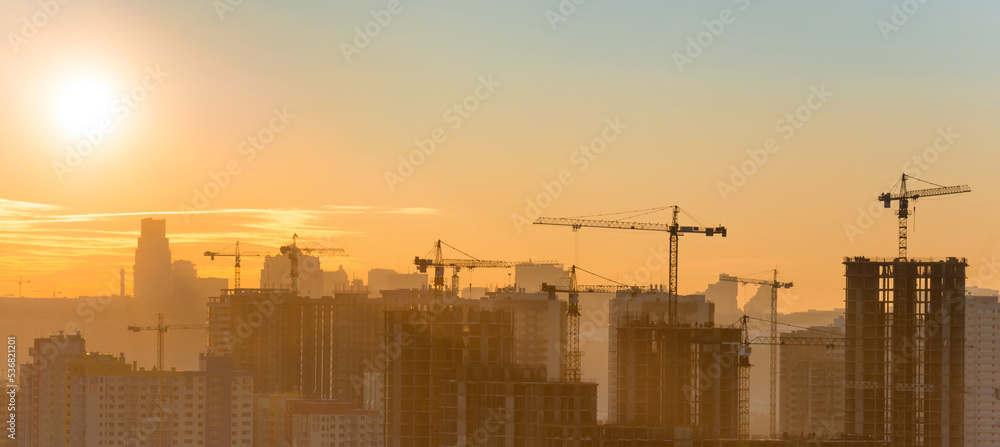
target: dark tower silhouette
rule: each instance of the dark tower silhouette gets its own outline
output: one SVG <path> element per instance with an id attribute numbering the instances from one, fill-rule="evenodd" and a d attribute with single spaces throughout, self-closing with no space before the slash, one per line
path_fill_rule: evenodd
<path id="1" fill-rule="evenodd" d="M 133 270 L 133 280 L 134 294 L 137 299 L 155 305 L 168 303 L 171 293 L 171 254 L 169 248 L 169 240 L 166 236 L 166 220 L 146 218 L 141 221 L 141 232 L 135 254 L 135 262 Z"/>

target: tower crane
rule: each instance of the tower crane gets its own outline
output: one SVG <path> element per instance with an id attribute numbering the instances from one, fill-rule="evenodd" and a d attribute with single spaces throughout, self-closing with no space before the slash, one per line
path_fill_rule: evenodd
<path id="1" fill-rule="evenodd" d="M 582 375 L 581 366 L 582 352 L 580 348 L 579 323 L 580 314 L 579 303 L 579 293 L 615 293 L 621 290 L 630 290 L 633 294 L 638 292 L 638 287 L 617 283 L 613 285 L 579 285 L 576 273 L 577 269 L 598 277 L 612 281 L 608 279 L 573 265 L 570 270 L 568 288 L 562 288 L 545 283 L 541 284 L 541 290 L 549 294 L 553 300 L 556 293 L 568 293 L 567 326 L 567 347 L 564 357 L 565 366 L 563 373 L 564 380 L 568 382 L 580 382 Z"/>
<path id="2" fill-rule="evenodd" d="M 744 315 L 737 324 L 741 332 L 741 344 L 739 348 L 738 365 L 738 447 L 746 447 L 749 439 L 749 411 L 750 399 L 749 395 L 750 373 L 751 364 L 750 357 L 752 350 L 749 334 L 748 317 Z"/>
<path id="3" fill-rule="evenodd" d="M 254 257 L 284 255 L 288 257 L 290 262 L 291 289 L 293 293 L 298 294 L 299 260 L 300 255 L 319 254 L 329 256 L 348 256 L 345 250 L 338 248 L 319 248 L 299 247 L 297 233 L 292 236 L 292 245 L 283 246 L 278 249 L 266 248 L 261 250 L 241 251 L 240 240 L 230 247 L 234 248 L 230 252 L 228 247 L 220 251 L 207 251 L 203 254 L 213 260 L 217 257 L 234 257 L 235 261 L 234 274 L 234 289 L 239 289 L 241 285 L 240 278 L 241 258 L 248 256 Z"/>
<path id="4" fill-rule="evenodd" d="M 767 286 L 771 287 L 771 303 L 770 337 L 774 340 L 778 340 L 777 321 L 777 290 L 780 288 L 790 288 L 794 286 L 792 282 L 785 283 L 778 281 L 778 272 L 775 268 L 773 272 L 773 280 L 767 280 L 748 278 L 742 278 L 724 274 L 720 275 L 720 280 L 725 281 L 736 282 L 744 284 L 753 284 Z M 777 435 L 777 403 L 778 357 L 778 344 L 771 343 L 770 346 L 770 399 L 769 403 L 770 407 L 770 432 L 772 436 Z"/>
<path id="5" fill-rule="evenodd" d="M 290 263 L 290 274 L 292 291 L 293 295 L 298 293 L 299 263 L 299 259 L 302 254 L 310 255 L 339 256 L 347 256 L 346 251 L 340 248 L 321 248 L 299 247 L 297 234 L 293 234 L 293 241 L 291 245 L 280 247 L 280 253 L 289 257 Z"/>
<path id="6" fill-rule="evenodd" d="M 898 259 L 907 259 L 907 233 L 909 212 L 909 200 L 915 201 L 920 198 L 971 192 L 971 188 L 967 185 L 953 186 L 942 186 L 903 174 L 900 179 L 898 191 L 880 194 L 878 200 L 883 202 L 885 208 L 891 208 L 891 201 L 899 201 L 899 208 L 896 213 L 899 220 L 899 234 Z M 907 179 L 916 180 L 936 186 L 936 188 L 909 191 L 906 184 Z"/>
<path id="7" fill-rule="evenodd" d="M 170 330 L 201 329 L 207 329 L 206 325 L 195 324 L 185 325 L 167 325 L 164 321 L 164 316 L 161 312 L 158 316 L 158 322 L 156 326 L 147 326 L 129 325 L 127 329 L 137 333 L 141 331 L 156 331 L 157 335 L 157 354 L 156 367 L 158 371 L 163 371 L 165 366 L 164 361 L 164 336 Z"/>
<path id="8" fill-rule="evenodd" d="M 10 279 L 8 280 L 3 280 L 1 281 L 8 282 L 17 282 L 19 289 L 19 297 L 24 298 L 23 291 L 23 285 L 26 284 L 31 283 L 31 280 L 25 280 L 24 281 L 23 276 L 19 276 L 17 280 Z"/>
<path id="9" fill-rule="evenodd" d="M 774 336 L 756 337 L 750 340 L 749 333 L 749 319 L 760 319 L 743 315 L 737 324 L 742 334 L 742 344 L 740 352 L 740 372 L 739 427 L 740 445 L 744 445 L 749 433 L 749 376 L 751 345 L 771 345 L 772 360 L 771 393 L 771 436 L 777 436 L 775 405 L 774 405 L 776 378 L 773 374 L 776 370 L 774 361 L 776 354 L 775 347 L 780 346 L 823 346 L 830 348 L 847 346 L 849 340 L 843 336 L 816 337 L 786 336 L 782 337 Z M 774 316 L 769 320 L 761 320 L 771 322 L 773 331 L 777 323 Z M 787 283 L 790 288 L 791 283 Z M 772 286 L 772 291 L 776 289 Z M 793 325 L 783 324 L 789 326 Z"/>
<path id="10" fill-rule="evenodd" d="M 670 325 L 677 325 L 677 304 L 678 242 L 679 236 L 688 233 L 697 233 L 709 236 L 720 234 L 726 238 L 728 230 L 723 226 L 712 227 L 682 226 L 678 224 L 679 206 L 667 207 L 672 209 L 673 222 L 669 224 L 657 223 L 645 223 L 617 220 L 602 220 L 575 218 L 556 218 L 540 217 L 533 223 L 539 225 L 550 225 L 571 226 L 574 232 L 584 227 L 668 232 L 670 236 L 668 312 Z M 649 210 L 638 210 L 647 213 L 663 210 L 668 208 L 656 208 Z"/>
<path id="11" fill-rule="evenodd" d="M 172 329 L 178 330 L 193 329 L 206 329 L 207 325 L 167 325 L 164 321 L 164 314 L 158 313 L 158 322 L 156 326 L 147 326 L 129 325 L 127 329 L 137 333 L 141 331 L 154 330 L 157 334 L 157 353 L 156 370 L 163 371 L 165 367 L 164 358 L 164 339 L 166 332 Z M 161 425 L 157 428 L 158 438 L 157 446 L 164 446 L 163 438 L 164 404 L 164 389 L 165 387 L 163 382 L 164 376 L 159 375 L 159 386 L 157 387 L 159 391 L 159 420 Z"/>
<path id="12" fill-rule="evenodd" d="M 428 268 L 433 268 L 435 273 L 433 286 L 437 295 L 441 296 L 445 290 L 444 273 L 445 268 L 453 268 L 452 283 L 451 288 L 457 292 L 460 287 L 458 273 L 462 268 L 472 269 L 477 268 L 508 268 L 513 267 L 514 263 L 505 261 L 481 260 L 459 250 L 438 239 L 433 248 L 434 255 L 433 259 L 426 259 L 416 256 L 413 261 L 420 273 L 426 273 Z M 466 259 L 444 258 L 442 247 L 446 246 L 466 256 Z"/>

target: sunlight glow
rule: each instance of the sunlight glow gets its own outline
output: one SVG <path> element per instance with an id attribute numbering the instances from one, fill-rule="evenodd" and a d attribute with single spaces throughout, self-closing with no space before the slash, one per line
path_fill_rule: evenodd
<path id="1" fill-rule="evenodd" d="M 69 131 L 76 133 L 97 127 L 102 119 L 110 116 L 114 102 L 114 91 L 108 83 L 96 77 L 91 76 L 74 78 L 63 85 L 58 91 L 56 98 L 56 112 L 58 120 Z"/>

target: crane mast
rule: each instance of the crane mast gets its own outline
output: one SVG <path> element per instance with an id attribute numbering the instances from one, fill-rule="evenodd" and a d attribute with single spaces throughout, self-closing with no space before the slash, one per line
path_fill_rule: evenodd
<path id="1" fill-rule="evenodd" d="M 680 226 L 678 220 L 680 207 L 672 206 L 672 220 L 670 224 L 633 222 L 629 221 L 584 219 L 576 218 L 556 218 L 540 217 L 533 223 L 537 225 L 551 225 L 570 226 L 575 232 L 584 227 L 669 232 L 669 250 L 668 320 L 671 325 L 677 325 L 678 268 L 678 254 L 679 236 L 688 233 L 697 233 L 712 236 L 719 233 L 723 237 L 727 237 L 727 229 L 723 226 L 712 227 Z"/>
<path id="2" fill-rule="evenodd" d="M 570 271 L 568 288 L 562 288 L 545 283 L 541 284 L 541 290 L 548 293 L 552 298 L 557 293 L 568 293 L 567 320 L 567 346 L 564 355 L 564 362 L 563 379 L 568 382 L 579 383 L 582 378 L 582 370 L 581 366 L 582 352 L 580 348 L 579 322 L 580 316 L 579 293 L 615 293 L 620 290 L 631 290 L 631 294 L 637 293 L 639 287 L 631 287 L 623 284 L 611 285 L 591 285 L 583 286 L 579 285 L 577 277 L 577 265 L 572 265 Z M 579 270 L 599 276 L 583 269 L 579 267 Z"/>
<path id="3" fill-rule="evenodd" d="M 774 340 L 778 340 L 777 321 L 777 290 L 780 288 L 789 288 L 793 287 L 793 282 L 784 283 L 778 281 L 778 272 L 775 268 L 772 281 L 750 278 L 743 278 L 726 275 L 720 275 L 720 280 L 725 281 L 736 282 L 744 284 L 752 284 L 768 286 L 771 288 L 770 310 L 771 314 L 770 321 L 770 337 Z M 769 414 L 770 434 L 775 437 L 778 431 L 777 422 L 777 392 L 778 370 L 778 344 L 772 343 L 770 346 L 770 367 Z"/>

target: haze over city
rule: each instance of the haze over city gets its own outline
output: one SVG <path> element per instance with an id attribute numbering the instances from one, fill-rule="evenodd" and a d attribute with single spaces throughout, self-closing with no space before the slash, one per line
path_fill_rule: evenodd
<path id="1" fill-rule="evenodd" d="M 284 290 L 309 305 L 327 295 L 382 306 L 356 321 L 375 349 L 392 334 L 365 332 L 362 322 L 402 321 L 404 309 L 449 297 L 488 302 L 498 294 L 547 292 L 514 276 L 514 264 L 559 266 L 524 278 L 568 281 L 573 266 L 581 267 L 580 283 L 621 287 L 617 295 L 581 295 L 582 309 L 602 312 L 588 322 L 601 336 L 585 335 L 575 379 L 564 315 L 555 322 L 559 348 L 545 354 L 548 370 L 523 374 L 578 384 L 596 383 L 594 418 L 613 422 L 615 342 L 616 314 L 613 302 L 634 285 L 683 308 L 641 307 L 674 331 L 678 321 L 698 329 L 749 324 L 755 335 L 768 336 L 767 318 L 788 317 L 781 332 L 831 326 L 842 342 L 859 323 L 848 314 L 852 275 L 866 275 L 865 262 L 928 261 L 963 264 L 941 275 L 965 278 L 941 291 L 979 298 L 1000 289 L 1000 233 L 987 223 L 998 219 L 1000 108 L 1000 5 L 994 2 L 722 0 L 687 2 L 564 0 L 486 2 L 383 0 L 345 2 L 206 0 L 202 2 L 14 0 L 0 8 L 0 154 L 0 296 L 5 330 L 18 337 L 18 361 L 31 363 L 27 348 L 81 320 L 80 309 L 68 301 L 47 321 L 41 298 L 117 297 L 108 314 L 94 306 L 82 329 L 87 349 L 118 353 L 152 370 L 154 333 L 129 334 L 125 324 L 151 325 L 179 299 L 174 324 L 203 325 L 202 331 L 179 332 L 163 363 L 191 372 L 204 366 L 197 354 L 234 354 L 228 342 L 207 340 L 210 303 L 249 293 L 238 289 Z M 768 363 L 779 354 L 760 346 L 752 363 L 753 434 L 778 436 L 774 403 L 768 414 Z M 442 240 L 444 258 L 509 263 L 501 268 L 458 267 L 457 290 L 450 270 L 435 287 L 435 244 Z M 305 392 L 306 382 L 267 384 L 311 398 L 362 403 L 359 390 Z M 322 266 L 328 284 L 297 284 L 294 266 L 302 255 Z M 674 295 L 670 295 L 670 236 L 674 205 L 679 225 L 699 228 L 680 234 Z M 606 222 L 661 224 L 660 231 L 624 231 Z M 537 225 L 539 218 L 582 218 L 606 223 Z M 777 291 L 778 306 L 771 316 L 769 280 L 795 283 Z M 898 213 L 909 197 L 908 234 L 901 242 Z M 233 246 L 243 246 L 240 285 L 235 285 Z M 893 443 L 928 436 L 923 432 L 887 435 Z M 235 355 L 236 372 L 260 375 Z M 715 341 L 749 344 L 728 331 Z M 159 279 L 140 285 L 143 268 Z M 837 427 L 823 436 L 861 433 Z"/>

